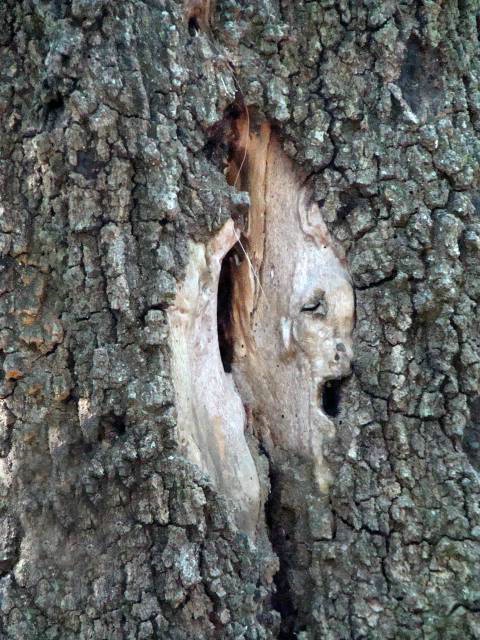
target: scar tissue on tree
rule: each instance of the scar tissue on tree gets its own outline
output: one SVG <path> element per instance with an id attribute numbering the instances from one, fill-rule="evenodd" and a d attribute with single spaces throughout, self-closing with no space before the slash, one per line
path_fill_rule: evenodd
<path id="1" fill-rule="evenodd" d="M 330 387 L 325 401 L 325 386 L 347 375 L 350 369 L 354 303 L 353 293 L 344 259 L 329 233 L 302 174 L 282 150 L 277 136 L 268 123 L 260 123 L 253 132 L 248 116 L 236 118 L 234 125 L 234 142 L 229 166 L 228 181 L 249 193 L 251 202 L 246 227 L 242 232 L 231 219 L 208 244 L 191 243 L 188 270 L 170 314 L 174 378 L 177 396 L 178 428 L 185 455 L 210 475 L 217 487 L 237 504 L 238 522 L 246 530 L 254 532 L 260 507 L 260 485 L 254 462 L 244 435 L 246 420 L 244 405 L 253 412 L 255 431 L 272 461 L 290 452 L 311 462 L 318 492 L 327 493 L 331 478 L 323 453 L 323 444 L 334 435 L 334 426 L 327 411 L 335 396 L 335 387 Z"/>

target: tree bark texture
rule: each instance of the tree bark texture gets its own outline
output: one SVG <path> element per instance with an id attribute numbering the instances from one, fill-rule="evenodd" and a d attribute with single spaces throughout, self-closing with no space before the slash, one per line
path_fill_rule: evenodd
<path id="1" fill-rule="evenodd" d="M 330 640 L 391 640 L 480 638 L 480 342 L 477 305 L 480 301 L 479 146 L 480 113 L 479 0 L 188 0 L 3 0 L 0 9 L 0 342 L 3 373 L 0 386 L 0 639 L 14 640 L 124 640 L 216 638 Z M 334 435 L 322 445 L 331 480 L 328 491 L 318 491 L 312 480 L 312 460 L 293 451 L 273 456 L 256 428 L 246 435 L 261 483 L 262 510 L 255 536 L 239 527 L 231 501 L 200 468 L 183 456 L 179 445 L 167 313 L 186 274 L 190 242 L 208 243 L 230 219 L 246 216 L 246 198 L 234 180 L 227 181 L 233 119 L 248 113 L 255 125 L 266 121 L 308 186 L 335 243 L 343 248 L 355 294 L 352 373 L 335 388 Z M 285 261 L 295 259 L 285 238 Z"/>

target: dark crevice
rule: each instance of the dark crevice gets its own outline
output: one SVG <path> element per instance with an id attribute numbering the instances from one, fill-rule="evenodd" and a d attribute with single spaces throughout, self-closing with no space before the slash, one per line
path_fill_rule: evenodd
<path id="1" fill-rule="evenodd" d="M 439 67 L 442 63 L 440 49 L 433 51 L 424 45 L 414 32 L 406 43 L 406 52 L 398 84 L 402 92 L 403 97 L 415 114 L 422 118 L 426 118 L 429 113 L 434 113 L 442 108 L 443 87 L 441 74 L 437 72 Z"/>
<path id="2" fill-rule="evenodd" d="M 79 151 L 77 153 L 77 162 L 76 171 L 86 178 L 89 179 L 95 179 L 98 175 L 99 171 L 105 166 L 105 163 L 95 160 L 92 154 L 87 152 Z"/>
<path id="3" fill-rule="evenodd" d="M 282 482 L 278 473 L 274 468 L 270 457 L 262 446 L 262 451 L 267 456 L 269 463 L 270 492 L 265 505 L 265 518 L 269 537 L 272 548 L 279 560 L 279 571 L 274 575 L 275 592 L 272 596 L 272 607 L 280 614 L 281 622 L 278 640 L 288 640 L 295 637 L 295 629 L 297 618 L 297 611 L 292 598 L 292 590 L 289 580 L 288 572 L 290 565 L 289 558 L 292 552 L 296 516 L 294 511 L 282 505 L 281 494 Z"/>
<path id="4" fill-rule="evenodd" d="M 64 101 L 63 97 L 59 95 L 55 95 L 45 102 L 42 109 L 42 117 L 44 122 L 44 126 L 48 128 L 48 127 L 53 128 L 54 124 L 59 120 L 64 111 Z"/>
<path id="5" fill-rule="evenodd" d="M 3 552 L 1 557 L 0 555 L 0 577 L 3 577 L 12 572 L 20 557 L 20 546 L 23 535 L 17 521 L 14 532 L 14 535 L 6 540 L 2 540 L 3 546 Z"/>
<path id="6" fill-rule="evenodd" d="M 392 281 L 397 277 L 398 273 L 395 268 L 391 274 L 371 283 L 364 285 L 355 285 L 355 289 L 359 291 L 364 291 L 376 287 L 378 287 L 384 284 L 388 283 Z"/>
<path id="7" fill-rule="evenodd" d="M 469 404 L 470 414 L 470 419 L 465 428 L 462 440 L 463 449 L 473 467 L 478 471 L 480 468 L 480 396 L 476 396 L 471 399 Z"/>
<path id="8" fill-rule="evenodd" d="M 188 21 L 188 29 L 190 36 L 195 37 L 200 30 L 200 25 L 197 16 L 191 16 Z"/>
<path id="9" fill-rule="evenodd" d="M 234 137 L 235 135 L 235 122 L 241 115 L 245 113 L 245 108 L 242 103 L 242 98 L 240 94 L 237 94 L 234 102 L 229 105 L 225 110 L 222 119 L 210 127 L 208 133 L 207 142 L 203 148 L 203 152 L 208 160 L 223 172 L 226 165 L 232 161 L 235 153 Z"/>
<path id="10" fill-rule="evenodd" d="M 217 298 L 217 324 L 219 349 L 224 371 L 230 373 L 232 369 L 232 365 L 234 349 L 232 330 L 232 313 L 234 278 L 234 268 L 235 262 L 239 259 L 238 242 L 223 258 L 219 279 Z"/>
<path id="11" fill-rule="evenodd" d="M 348 218 L 350 213 L 364 204 L 366 199 L 356 187 L 352 187 L 347 191 L 345 191 L 340 194 L 340 201 L 341 205 L 337 212 L 337 221 L 344 222 Z"/>

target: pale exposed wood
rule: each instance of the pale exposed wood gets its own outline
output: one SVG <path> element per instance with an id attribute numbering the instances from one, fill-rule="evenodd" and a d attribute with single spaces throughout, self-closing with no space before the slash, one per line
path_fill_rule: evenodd
<path id="1" fill-rule="evenodd" d="M 215 8 L 215 0 L 185 0 L 185 12 L 188 20 L 194 18 L 197 22 L 200 28 L 205 31 L 209 26 L 210 20 Z"/>
<path id="2" fill-rule="evenodd" d="M 184 281 L 178 290 L 175 303 L 168 312 L 172 355 L 172 372 L 176 396 L 178 431 L 180 442 L 184 455 L 208 474 L 219 490 L 235 502 L 238 526 L 250 533 L 254 533 L 260 506 L 260 489 L 256 468 L 244 437 L 245 411 L 231 374 L 225 373 L 220 356 L 217 331 L 217 290 L 222 258 L 236 241 L 233 221 L 229 221 L 208 245 L 190 242 L 190 259 Z"/>
<path id="3" fill-rule="evenodd" d="M 233 369 L 234 377 L 243 399 L 253 409 L 261 439 L 273 458 L 280 450 L 293 452 L 312 460 L 318 487 L 322 492 L 328 489 L 330 474 L 323 455 L 323 442 L 334 433 L 333 423 L 321 408 L 321 394 L 325 381 L 345 376 L 350 369 L 354 306 L 353 293 L 344 259 L 329 233 L 317 205 L 313 202 L 303 177 L 283 151 L 277 137 L 265 123 L 257 134 L 247 131 L 248 121 L 238 122 L 237 152 L 234 156 L 230 176 L 241 170 L 243 185 L 248 186 L 251 199 L 248 226 L 242 242 L 251 257 L 251 264 L 245 259 L 235 270 L 233 333 L 235 347 Z M 247 149 L 247 163 L 241 161 Z"/>

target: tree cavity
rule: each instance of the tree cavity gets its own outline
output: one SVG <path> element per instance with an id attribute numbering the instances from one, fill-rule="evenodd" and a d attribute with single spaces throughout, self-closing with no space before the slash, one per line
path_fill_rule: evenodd
<path id="1" fill-rule="evenodd" d="M 249 193 L 250 205 L 246 225 L 230 219 L 208 243 L 190 242 L 190 258 L 184 282 L 179 287 L 176 300 L 169 312 L 173 373 L 177 404 L 179 441 L 185 455 L 208 474 L 221 492 L 231 499 L 237 508 L 237 522 L 246 532 L 255 533 L 264 500 L 256 467 L 245 434 L 246 427 L 252 428 L 273 466 L 288 454 L 311 463 L 316 491 L 325 496 L 332 480 L 323 453 L 324 443 L 335 435 L 332 418 L 338 414 L 341 397 L 341 381 L 350 371 L 354 300 L 344 257 L 330 235 L 302 174 L 283 151 L 278 136 L 267 122 L 257 122 L 245 112 L 234 119 L 228 140 L 230 147 L 227 177 L 230 184 Z"/>

